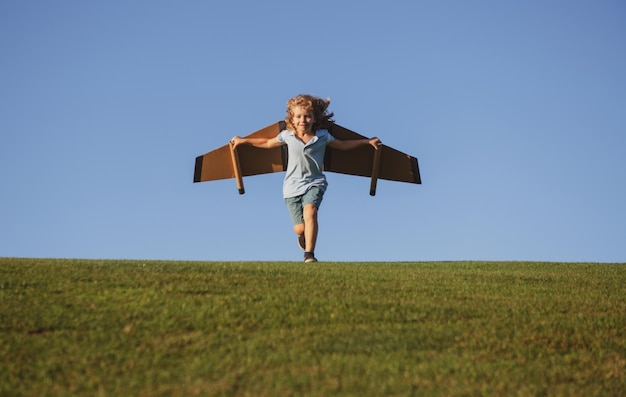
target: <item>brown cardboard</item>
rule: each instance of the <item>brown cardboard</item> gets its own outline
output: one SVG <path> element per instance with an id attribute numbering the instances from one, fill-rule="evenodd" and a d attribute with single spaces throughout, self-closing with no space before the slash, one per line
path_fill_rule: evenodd
<path id="1" fill-rule="evenodd" d="M 370 194 L 375 196 L 377 179 L 381 179 L 411 183 L 422 184 L 417 159 L 381 143 L 377 151 L 370 145 L 347 151 L 335 150 L 327 146 L 324 161 L 324 171 L 367 177 L 371 177 Z M 194 182 L 200 182 L 232 178 L 237 179 L 237 187 L 240 193 L 244 195 L 243 177 L 268 173 L 285 171 L 287 163 L 287 153 L 283 147 L 268 149 L 257 148 L 247 145 L 240 145 L 234 150 L 227 144 L 196 158 L 196 163 L 194 175 Z M 284 121 L 280 121 L 246 136 L 246 138 L 275 138 L 285 126 Z M 364 139 L 365 137 L 340 125 L 332 124 L 329 129 L 330 133 L 335 137 L 342 140 Z"/>

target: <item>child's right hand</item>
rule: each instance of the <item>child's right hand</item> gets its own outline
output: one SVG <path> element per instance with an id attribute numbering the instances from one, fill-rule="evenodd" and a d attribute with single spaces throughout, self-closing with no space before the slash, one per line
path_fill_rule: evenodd
<path id="1" fill-rule="evenodd" d="M 230 144 L 234 146 L 232 147 L 235 148 L 240 144 L 241 144 L 243 140 L 242 138 L 238 136 L 235 136 L 230 140 Z"/>

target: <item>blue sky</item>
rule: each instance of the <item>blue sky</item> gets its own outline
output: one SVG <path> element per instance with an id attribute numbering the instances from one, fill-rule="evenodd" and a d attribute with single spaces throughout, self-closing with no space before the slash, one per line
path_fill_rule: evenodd
<path id="1" fill-rule="evenodd" d="M 626 115 L 626 4 L 621 1 L 262 1 L 3 1 L 0 11 L 0 257 L 207 260 L 302 260 L 281 195 L 282 173 L 245 178 L 246 195 L 238 195 L 234 180 L 192 184 L 195 157 L 226 143 L 234 135 L 245 135 L 283 118 L 286 100 L 301 92 L 331 98 L 336 122 L 364 135 L 380 137 L 385 144 L 418 157 L 423 185 L 379 181 L 376 197 L 369 197 L 369 179 L 328 173 L 329 187 L 320 210 L 320 233 L 316 254 L 322 261 L 413 261 L 482 260 L 626 262 Z"/>

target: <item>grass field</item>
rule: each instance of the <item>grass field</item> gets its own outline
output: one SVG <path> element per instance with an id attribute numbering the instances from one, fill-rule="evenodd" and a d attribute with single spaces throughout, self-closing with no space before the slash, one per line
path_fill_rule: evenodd
<path id="1" fill-rule="evenodd" d="M 563 396 L 622 396 L 626 388 L 626 264 L 609 264 L 457 262 L 415 263 L 277 263 L 114 261 L 0 258 L 0 396 L 333 396 L 472 396 L 476 395 Z"/>

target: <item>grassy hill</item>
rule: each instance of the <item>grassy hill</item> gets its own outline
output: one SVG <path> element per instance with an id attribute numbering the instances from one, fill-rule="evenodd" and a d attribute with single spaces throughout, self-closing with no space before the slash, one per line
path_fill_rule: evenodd
<path id="1" fill-rule="evenodd" d="M 417 263 L 351 263 L 179 262 L 0 258 L 0 396 L 93 395 L 112 396 L 228 395 L 249 396 L 516 395 L 619 396 L 626 390 L 626 264 L 453 262 Z"/>

